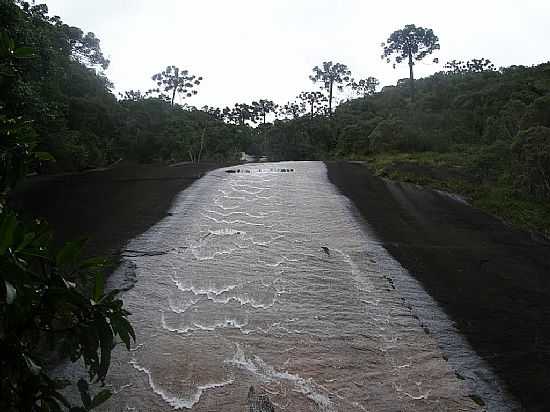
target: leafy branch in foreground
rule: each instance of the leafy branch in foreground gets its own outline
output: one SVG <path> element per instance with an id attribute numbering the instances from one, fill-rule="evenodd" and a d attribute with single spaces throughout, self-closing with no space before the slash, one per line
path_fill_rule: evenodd
<path id="1" fill-rule="evenodd" d="M 64 406 L 72 411 L 90 410 L 111 395 L 107 390 L 101 390 L 93 399 L 87 391 L 81 389 L 85 383 L 79 382 L 83 403 L 83 408 L 72 407 L 59 391 L 70 384 L 67 380 L 50 378 L 45 366 L 44 352 L 55 351 L 70 358 L 73 362 L 82 359 L 87 370 L 90 381 L 103 382 L 110 365 L 111 354 L 117 335 L 128 348 L 135 334 L 126 317 L 130 314 L 124 308 L 116 289 L 105 294 L 103 271 L 106 263 L 101 259 L 82 259 L 82 242 L 70 242 L 55 254 L 51 245 L 51 233 L 43 223 L 38 221 L 28 224 L 20 221 L 14 212 L 5 209 L 0 215 L 0 265 L 2 290 L 0 295 L 0 366 L 2 373 L 0 379 L 0 408 L 5 411 L 58 411 Z M 86 283 L 90 277 L 96 278 L 92 293 L 87 293 L 77 285 Z"/>
<path id="2" fill-rule="evenodd" d="M 37 162 L 54 160 L 48 153 L 37 151 L 37 135 L 30 121 L 6 115 L 0 106 L 0 382 L 0 411 L 60 411 L 65 408 L 73 412 L 88 411 L 110 398 L 110 390 L 104 389 L 92 397 L 87 382 L 81 379 L 78 384 L 83 406 L 72 406 L 60 391 L 71 383 L 67 380 L 51 378 L 46 366 L 48 357 L 54 352 L 60 357 L 67 356 L 74 362 L 82 359 L 91 382 L 104 382 L 111 360 L 111 353 L 118 337 L 128 349 L 135 335 L 117 290 L 106 292 L 104 288 L 104 273 L 107 262 L 103 259 L 83 259 L 84 241 L 70 242 L 57 251 L 52 245 L 52 233 L 43 221 L 25 222 L 6 206 L 7 196 L 18 180 L 26 175 L 31 165 Z M 14 60 L 30 56 L 29 52 L 18 52 L 11 40 L 2 35 L 0 43 L 0 81 L 6 78 L 19 76 Z M 93 281 L 93 289 L 87 286 Z"/>

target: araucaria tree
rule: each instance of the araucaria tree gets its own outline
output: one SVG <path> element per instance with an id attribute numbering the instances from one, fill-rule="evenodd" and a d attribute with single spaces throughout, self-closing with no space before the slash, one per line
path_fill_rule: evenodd
<path id="1" fill-rule="evenodd" d="M 310 78 L 314 83 L 321 82 L 323 89 L 327 90 L 329 95 L 328 98 L 328 108 L 329 114 L 332 114 L 332 104 L 335 84 L 339 91 L 343 90 L 343 82 L 349 82 L 351 76 L 351 72 L 345 64 L 329 62 L 323 62 L 322 67 L 316 66 L 313 69 L 313 75 L 310 75 Z"/>
<path id="2" fill-rule="evenodd" d="M 322 106 L 327 102 L 327 98 L 322 92 L 316 91 L 311 91 L 307 92 L 303 92 L 298 95 L 298 98 L 303 104 L 308 106 L 311 118 L 313 118 L 319 111 Z"/>
<path id="3" fill-rule="evenodd" d="M 243 126 L 245 125 L 247 121 L 256 122 L 256 117 L 255 112 L 252 106 L 245 103 L 235 103 L 233 108 L 225 107 L 222 112 L 223 117 L 227 122 Z"/>
<path id="4" fill-rule="evenodd" d="M 275 112 L 277 106 L 274 102 L 270 100 L 260 99 L 261 100 L 252 102 L 251 106 L 254 112 L 254 116 L 257 120 L 261 119 L 263 124 L 267 123 L 266 122 L 266 116 L 271 113 Z"/>
<path id="5" fill-rule="evenodd" d="M 152 80 L 156 81 L 158 87 L 162 88 L 164 92 L 171 93 L 171 104 L 173 107 L 176 93 L 182 94 L 184 97 L 190 97 L 197 94 L 197 91 L 193 89 L 199 85 L 203 78 L 199 76 L 189 74 L 188 70 L 183 70 L 173 65 L 171 66 L 167 66 L 165 70 L 152 76 Z M 160 93 L 160 89 L 156 91 Z"/>
<path id="6" fill-rule="evenodd" d="M 366 97 L 375 93 L 377 88 L 380 84 L 377 78 L 371 76 L 364 79 L 357 80 L 351 79 L 350 85 L 353 91 L 360 96 Z"/>
<path id="7" fill-rule="evenodd" d="M 450 61 L 445 64 L 444 69 L 446 73 L 458 74 L 471 73 L 479 73 L 493 71 L 497 71 L 494 65 L 489 59 L 483 58 L 478 59 L 473 59 L 465 62 L 461 61 L 454 60 Z"/>
<path id="8" fill-rule="evenodd" d="M 414 25 L 406 25 L 404 28 L 396 31 L 391 34 L 386 43 L 382 43 L 383 53 L 381 57 L 389 63 L 391 62 L 391 57 L 394 56 L 394 67 L 403 61 L 408 60 L 410 76 L 410 83 L 411 97 L 414 98 L 414 78 L 413 67 L 416 61 L 420 61 L 435 51 L 440 49 L 439 40 L 432 30 L 421 27 L 417 27 Z M 437 63 L 438 59 L 434 58 L 433 62 Z"/>
<path id="9" fill-rule="evenodd" d="M 284 118 L 289 119 L 287 118 L 294 119 L 300 117 L 300 115 L 304 113 L 306 109 L 304 102 L 288 102 L 284 105 L 279 107 L 278 114 Z"/>

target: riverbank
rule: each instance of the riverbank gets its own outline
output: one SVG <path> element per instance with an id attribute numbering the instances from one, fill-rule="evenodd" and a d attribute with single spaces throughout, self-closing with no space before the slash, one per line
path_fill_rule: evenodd
<path id="1" fill-rule="evenodd" d="M 540 239 L 534 239 L 529 233 L 514 229 L 499 220 L 445 194 L 411 184 L 388 182 L 374 176 L 365 165 L 346 162 L 327 162 L 329 178 L 354 204 L 365 220 L 375 231 L 389 252 L 416 277 L 451 317 L 476 351 L 492 366 L 497 374 L 505 380 L 511 391 L 529 411 L 546 411 L 550 405 L 550 306 L 550 243 Z"/>
<path id="2" fill-rule="evenodd" d="M 209 171 L 224 166 L 224 164 L 208 162 L 198 164 L 182 163 L 172 166 L 160 164 L 138 164 L 122 162 L 109 169 L 92 171 L 84 173 L 49 176 L 37 176 L 29 178 L 20 183 L 14 192 L 11 200 L 14 206 L 28 216 L 43 218 L 53 227 L 57 244 L 87 236 L 86 255 L 111 257 L 116 262 L 120 252 L 127 242 L 145 231 L 166 216 L 175 196 Z"/>
<path id="3" fill-rule="evenodd" d="M 459 194 L 467 199 L 473 206 L 499 218 L 521 229 L 533 231 L 550 238 L 550 206 L 547 201 L 533 198 L 521 192 L 512 175 L 513 171 L 494 160 L 499 157 L 493 153 L 487 154 L 481 147 L 472 147 L 459 152 L 382 153 L 366 157 L 366 165 L 375 175 L 397 181 L 412 183 L 435 189 Z"/>

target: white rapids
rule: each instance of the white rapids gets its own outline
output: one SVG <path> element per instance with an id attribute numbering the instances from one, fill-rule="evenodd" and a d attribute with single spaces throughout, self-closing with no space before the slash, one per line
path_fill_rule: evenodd
<path id="1" fill-rule="evenodd" d="M 127 246 L 126 263 L 109 279 L 113 286 L 121 283 L 133 267 L 136 283 L 123 295 L 139 338 L 132 352 L 116 348 L 108 382 L 116 394 L 102 408 L 109 411 L 167 411 L 174 410 L 246 412 L 249 386 L 268 395 L 277 411 L 466 411 L 482 409 L 470 398 L 471 390 L 444 359 L 436 339 L 424 330 L 405 302 L 405 296 L 391 280 L 392 274 L 405 272 L 355 215 L 349 202 L 329 183 L 323 162 L 289 162 L 273 164 L 252 164 L 239 166 L 241 173 L 211 172 L 179 195 L 169 216 Z"/>

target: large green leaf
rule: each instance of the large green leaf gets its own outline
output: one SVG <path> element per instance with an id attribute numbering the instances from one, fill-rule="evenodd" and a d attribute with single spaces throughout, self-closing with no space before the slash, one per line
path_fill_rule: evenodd
<path id="1" fill-rule="evenodd" d="M 17 245 L 16 252 L 19 252 L 23 250 L 35 239 L 36 235 L 34 232 L 29 232 L 24 234 L 23 240 Z"/>
<path id="2" fill-rule="evenodd" d="M 113 347 L 113 336 L 112 329 L 103 317 L 98 317 L 95 323 L 98 328 L 99 335 L 100 339 L 100 344 L 101 354 L 99 367 L 97 373 L 98 380 L 103 381 L 106 375 L 110 365 L 111 358 L 111 354 Z"/>
<path id="3" fill-rule="evenodd" d="M 63 247 L 58 253 L 56 257 L 56 262 L 58 266 L 74 265 L 76 261 L 80 258 L 85 241 L 84 239 L 76 241 L 67 242 Z"/>
<path id="4" fill-rule="evenodd" d="M 14 301 L 16 297 L 17 293 L 15 288 L 11 283 L 6 280 L 5 282 L 6 294 L 6 301 L 8 305 L 11 305 Z"/>
<path id="5" fill-rule="evenodd" d="M 109 389 L 105 389 L 96 394 L 92 401 L 91 408 L 94 408 L 100 405 L 106 401 L 112 396 L 112 392 Z"/>
<path id="6" fill-rule="evenodd" d="M 125 345 L 128 350 L 130 350 L 131 346 L 130 338 L 132 338 L 135 343 L 136 339 L 135 333 L 131 325 L 126 318 L 120 315 L 115 315 L 110 318 L 112 327 L 114 331 L 121 339 Z"/>
<path id="7" fill-rule="evenodd" d="M 14 50 L 14 56 L 17 58 L 31 58 L 35 57 L 33 50 L 31 47 L 20 47 Z"/>
<path id="8" fill-rule="evenodd" d="M 34 362 L 28 355 L 24 354 L 23 353 L 23 358 L 28 368 L 31 373 L 32 374 L 36 376 L 39 375 L 42 370 L 42 367 L 41 367 Z"/>
<path id="9" fill-rule="evenodd" d="M 103 295 L 104 291 L 104 286 L 105 280 L 104 273 L 100 272 L 96 274 L 95 279 L 95 285 L 93 295 L 93 299 L 96 303 L 100 300 Z"/>
<path id="10" fill-rule="evenodd" d="M 44 161 L 55 161 L 55 158 L 48 152 L 40 151 L 36 151 L 38 152 L 34 152 L 35 157 L 39 160 Z"/>
<path id="11" fill-rule="evenodd" d="M 82 402 L 86 409 L 90 408 L 92 404 L 92 400 L 89 393 L 89 386 L 85 379 L 80 379 L 77 384 L 78 390 L 79 390 Z"/>
<path id="12" fill-rule="evenodd" d="M 17 221 L 15 213 L 9 213 L 3 217 L 2 221 L 0 225 L 0 255 L 4 255 L 6 251 L 12 244 L 15 231 L 17 225 Z"/>

